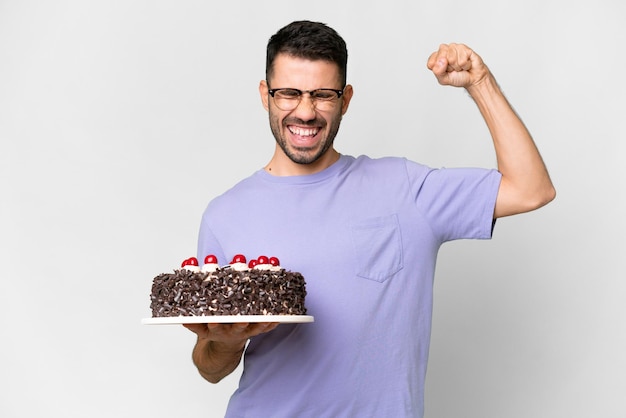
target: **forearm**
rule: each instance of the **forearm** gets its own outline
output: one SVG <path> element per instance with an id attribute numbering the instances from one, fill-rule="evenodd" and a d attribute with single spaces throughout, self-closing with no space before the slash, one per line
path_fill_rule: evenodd
<path id="1" fill-rule="evenodd" d="M 214 341 L 199 337 L 193 350 L 192 357 L 194 364 L 203 378 L 212 383 L 216 383 L 233 372 L 239 364 L 245 348 L 245 342 L 234 346 Z"/>
<path id="2" fill-rule="evenodd" d="M 479 83 L 466 88 L 477 105 L 490 131 L 494 144 L 498 168 L 502 175 L 502 182 L 495 211 L 494 217 L 499 217 L 511 215 L 536 209 L 550 202 L 555 197 L 555 191 L 546 168 L 539 152 L 528 130 L 510 105 L 491 74 L 490 74 Z"/>

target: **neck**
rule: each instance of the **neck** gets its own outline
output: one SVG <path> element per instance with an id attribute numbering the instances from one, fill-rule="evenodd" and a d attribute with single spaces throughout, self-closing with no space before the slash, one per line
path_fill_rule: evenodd
<path id="1" fill-rule="evenodd" d="M 279 147 L 278 147 L 269 163 L 263 168 L 269 173 L 276 176 L 295 176 L 310 175 L 324 170 L 339 160 L 340 154 L 333 148 L 330 149 L 317 160 L 309 164 L 303 164 L 295 163 L 285 155 Z"/>

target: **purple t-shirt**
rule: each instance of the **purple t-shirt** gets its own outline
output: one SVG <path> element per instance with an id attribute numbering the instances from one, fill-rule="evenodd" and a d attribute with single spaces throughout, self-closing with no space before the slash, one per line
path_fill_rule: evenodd
<path id="1" fill-rule="evenodd" d="M 251 339 L 244 357 L 244 371 L 238 388 L 230 400 L 227 417 L 395 417 L 422 417 L 424 384 L 431 328 L 433 280 L 438 249 L 443 242 L 463 238 L 487 239 L 491 237 L 493 213 L 501 176 L 496 170 L 476 169 L 434 169 L 400 158 L 380 158 L 342 156 L 332 167 L 313 175 L 277 177 L 260 170 L 211 202 L 203 216 L 199 237 L 198 256 L 202 258 L 209 253 L 217 255 L 221 264 L 226 264 L 239 252 L 253 259 L 260 255 L 277 256 L 285 268 L 303 273 L 307 283 L 306 306 L 315 323 L 283 324 L 271 332 Z"/>

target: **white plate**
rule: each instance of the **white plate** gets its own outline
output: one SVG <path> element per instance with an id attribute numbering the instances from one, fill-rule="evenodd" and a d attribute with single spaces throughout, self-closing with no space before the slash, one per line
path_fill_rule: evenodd
<path id="1" fill-rule="evenodd" d="M 314 322 L 314 317 L 307 315 L 240 315 L 216 316 L 190 316 L 164 317 L 144 318 L 141 322 L 145 325 L 187 324 L 208 323 L 251 323 L 268 322 L 291 323 L 303 323 Z"/>

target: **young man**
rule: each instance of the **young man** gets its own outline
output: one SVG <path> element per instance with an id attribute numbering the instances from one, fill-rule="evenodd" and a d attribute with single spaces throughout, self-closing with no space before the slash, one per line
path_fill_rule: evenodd
<path id="1" fill-rule="evenodd" d="M 314 22 L 295 22 L 278 31 L 268 42 L 265 80 L 258 87 L 276 141 L 275 152 L 268 165 L 211 202 L 203 216 L 199 239 L 199 258 L 211 252 L 225 265 L 235 253 L 277 255 L 290 269 L 302 272 L 307 281 L 307 307 L 316 322 L 307 324 L 226 324 L 185 325 L 199 336 L 192 356 L 201 376 L 215 383 L 233 371 L 244 356 L 244 373 L 228 407 L 228 417 L 420 417 L 423 413 L 423 393 L 431 324 L 433 279 L 438 248 L 446 241 L 463 238 L 490 239 L 494 219 L 540 208 L 554 198 L 555 192 L 546 169 L 529 133 L 507 102 L 481 58 L 464 44 L 441 45 L 426 63 L 441 84 L 465 88 L 476 103 L 492 134 L 499 169 L 433 169 L 402 158 L 374 159 L 341 155 L 333 145 L 343 115 L 347 112 L 354 90 L 346 81 L 347 50 L 344 41 L 332 28 Z"/>

